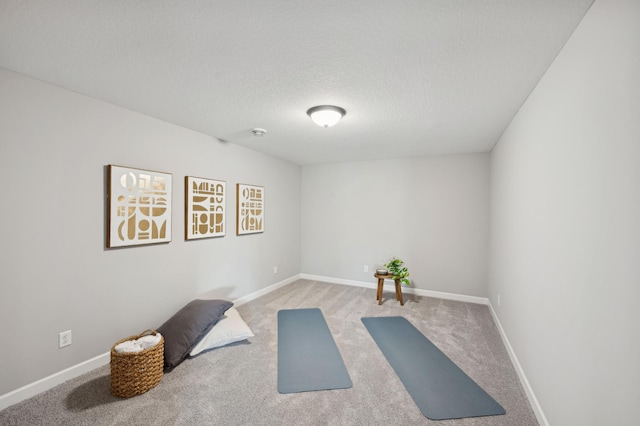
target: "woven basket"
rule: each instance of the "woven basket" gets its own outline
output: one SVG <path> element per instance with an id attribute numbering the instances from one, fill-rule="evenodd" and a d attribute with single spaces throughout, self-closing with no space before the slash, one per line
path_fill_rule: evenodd
<path id="1" fill-rule="evenodd" d="M 119 353 L 115 351 L 115 347 L 119 344 L 129 340 L 135 340 L 148 334 L 155 335 L 158 333 L 153 330 L 147 330 L 136 336 L 130 336 L 115 343 L 111 349 L 110 358 L 111 382 L 111 391 L 114 396 L 128 398 L 144 393 L 156 386 L 161 380 L 163 375 L 164 355 L 164 338 L 161 336 L 160 342 L 154 346 L 136 353 Z"/>

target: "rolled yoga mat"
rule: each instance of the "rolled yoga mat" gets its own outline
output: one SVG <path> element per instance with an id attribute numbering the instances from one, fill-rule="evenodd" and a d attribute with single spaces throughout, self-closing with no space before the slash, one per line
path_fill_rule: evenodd
<path id="1" fill-rule="evenodd" d="M 290 393 L 322 390 L 350 388 L 352 383 L 341 356 L 320 309 L 319 308 L 283 310 L 278 311 L 278 392 L 283 393 Z"/>
<path id="2" fill-rule="evenodd" d="M 393 317 L 368 317 L 361 320 L 415 402 L 424 416 L 432 420 L 441 420 L 506 414 L 504 409 L 404 317 L 397 316 Z"/>

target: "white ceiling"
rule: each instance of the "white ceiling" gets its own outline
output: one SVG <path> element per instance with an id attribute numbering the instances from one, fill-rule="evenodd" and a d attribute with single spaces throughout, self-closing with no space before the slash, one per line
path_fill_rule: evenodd
<path id="1" fill-rule="evenodd" d="M 299 164 L 489 151 L 585 14 L 594 0 L 413 0 L 268 1 L 82 0 L 0 0 L 0 66 L 41 80 Z M 343 120 L 328 130 L 314 125 L 306 115 L 306 109 L 319 104 L 335 104 L 348 110 Z M 261 138 L 252 135 L 251 128 L 262 127 L 269 132 Z"/>

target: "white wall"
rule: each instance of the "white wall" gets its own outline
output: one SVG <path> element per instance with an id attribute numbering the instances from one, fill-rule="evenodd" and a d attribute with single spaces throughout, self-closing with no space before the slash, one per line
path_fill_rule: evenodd
<path id="1" fill-rule="evenodd" d="M 340 278 L 374 283 L 373 270 L 395 256 L 405 261 L 415 288 L 473 296 L 487 297 L 487 264 L 489 209 L 489 154 L 471 154 L 418 158 L 412 159 L 356 162 L 306 166 L 302 167 L 302 273 Z M 363 265 L 368 265 L 370 273 L 363 272 Z"/>
<path id="2" fill-rule="evenodd" d="M 4 332 L 0 352 L 0 395 L 106 352 L 116 340 L 158 326 L 183 305 L 197 296 L 235 299 L 300 273 L 300 167 L 161 121 L 0 69 L 0 238 L 1 242 L 0 295 L 0 323 Z M 173 173 L 172 243 L 123 249 L 105 249 L 105 165 L 112 164 Z M 225 180 L 228 188 L 226 237 L 184 242 L 184 179 L 186 175 Z M 259 235 L 235 236 L 235 186 L 238 182 L 265 186 L 265 232 Z M 58 332 L 70 329 L 73 333 L 73 345 L 58 350 Z M 278 266 L 278 275 L 273 275 L 273 266 Z"/>
<path id="3" fill-rule="evenodd" d="M 638 425 L 640 393 L 640 311 L 637 304 L 640 299 L 640 1 L 597 0 L 492 152 L 490 296 L 493 306 L 550 424 L 555 425 Z"/>

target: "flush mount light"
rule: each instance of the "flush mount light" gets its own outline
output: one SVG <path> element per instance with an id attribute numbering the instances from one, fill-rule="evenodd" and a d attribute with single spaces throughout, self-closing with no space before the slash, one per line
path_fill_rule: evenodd
<path id="1" fill-rule="evenodd" d="M 329 105 L 322 105 L 320 106 L 316 106 L 311 108 L 307 111 L 307 115 L 309 115 L 313 122 L 320 126 L 325 128 L 330 127 L 338 123 L 341 118 L 347 113 L 343 108 L 335 106 Z"/>
<path id="2" fill-rule="evenodd" d="M 250 131 L 257 137 L 261 137 L 268 132 L 265 129 L 261 128 L 255 128 Z"/>

